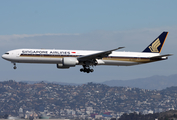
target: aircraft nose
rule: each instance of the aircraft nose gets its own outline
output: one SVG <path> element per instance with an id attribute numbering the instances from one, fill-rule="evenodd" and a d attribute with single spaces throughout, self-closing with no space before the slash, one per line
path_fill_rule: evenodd
<path id="1" fill-rule="evenodd" d="M 9 57 L 5 54 L 4 54 L 1 56 L 2 58 L 7 60 L 8 58 Z"/>
<path id="2" fill-rule="evenodd" d="M 4 53 L 1 57 L 6 60 L 10 61 L 14 59 L 12 58 L 14 58 L 10 52 L 5 52 L 7 53 Z"/>
<path id="3" fill-rule="evenodd" d="M 4 53 L 1 57 L 4 59 L 6 58 Z"/>

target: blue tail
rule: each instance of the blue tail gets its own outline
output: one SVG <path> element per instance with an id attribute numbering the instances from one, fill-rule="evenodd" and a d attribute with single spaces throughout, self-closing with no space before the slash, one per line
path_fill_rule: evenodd
<path id="1" fill-rule="evenodd" d="M 147 52 L 160 53 L 165 42 L 166 38 L 168 34 L 168 32 L 165 32 L 161 33 L 148 47 L 142 52 Z"/>

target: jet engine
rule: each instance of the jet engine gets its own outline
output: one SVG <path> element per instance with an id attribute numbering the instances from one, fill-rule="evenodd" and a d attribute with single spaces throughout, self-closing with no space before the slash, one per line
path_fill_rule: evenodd
<path id="1" fill-rule="evenodd" d="M 64 57 L 63 59 L 62 57 L 62 63 L 58 64 L 57 63 L 57 68 L 63 69 L 67 69 L 71 67 L 76 67 L 74 66 L 80 62 L 76 59 L 78 58 L 68 57 Z"/>

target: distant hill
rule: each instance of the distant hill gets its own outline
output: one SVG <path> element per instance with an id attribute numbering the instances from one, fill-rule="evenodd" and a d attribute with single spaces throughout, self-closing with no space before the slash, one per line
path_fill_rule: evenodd
<path id="1" fill-rule="evenodd" d="M 143 89 L 156 90 L 154 89 L 159 90 L 160 90 L 164 89 L 168 87 L 175 86 L 177 86 L 177 74 L 173 74 L 175 75 L 165 76 L 158 76 L 158 75 L 150 77 L 145 78 L 141 78 L 128 80 L 111 80 L 103 82 L 100 83 L 103 84 L 110 86 L 125 87 L 129 87 L 134 88 L 134 87 Z M 22 81 L 22 82 L 30 84 L 33 84 L 41 82 L 48 83 L 53 83 L 63 85 L 69 85 L 73 86 L 82 85 L 82 82 L 81 84 L 71 83 L 60 82 L 54 81 L 55 82 L 47 81 Z"/>
<path id="2" fill-rule="evenodd" d="M 54 82 L 48 81 L 20 81 L 24 83 L 30 84 L 43 83 L 41 82 L 48 83 L 52 83 L 62 85 L 67 85 L 76 86 L 80 84 L 71 83 L 61 82 L 52 81 Z"/>
<path id="3" fill-rule="evenodd" d="M 102 82 L 102 84 L 105 84 L 109 86 L 117 86 L 130 87 L 134 88 L 133 87 L 145 89 L 156 90 L 154 89 L 160 90 L 164 89 L 168 87 L 175 86 L 177 86 L 177 74 L 173 74 L 175 75 L 165 76 L 158 76 L 158 75 L 150 77 L 144 78 L 135 79 L 129 80 L 113 80 Z"/>

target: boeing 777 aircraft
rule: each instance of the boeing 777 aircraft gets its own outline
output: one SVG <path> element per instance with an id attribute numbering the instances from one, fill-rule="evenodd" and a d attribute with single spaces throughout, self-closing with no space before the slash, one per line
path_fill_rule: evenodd
<path id="1" fill-rule="evenodd" d="M 173 54 L 160 55 L 163 46 L 165 41 L 168 34 L 168 32 L 164 32 L 156 38 L 146 49 L 141 52 L 114 52 L 125 47 L 119 47 L 115 49 L 104 51 L 96 51 L 76 50 L 65 50 L 45 49 L 18 49 L 9 51 L 2 55 L 2 58 L 6 60 L 11 61 L 14 65 L 14 69 L 16 69 L 16 63 L 37 63 L 52 64 L 56 64 L 57 68 L 65 69 L 67 68 L 74 67 L 77 65 L 81 65 L 84 67 L 80 69 L 81 72 L 85 72 L 87 73 L 95 71 L 89 67 L 93 66 L 91 67 L 98 65 L 105 65 L 124 66 L 128 66 L 141 64 L 159 61 L 161 60 L 165 60 L 170 56 Z"/>

